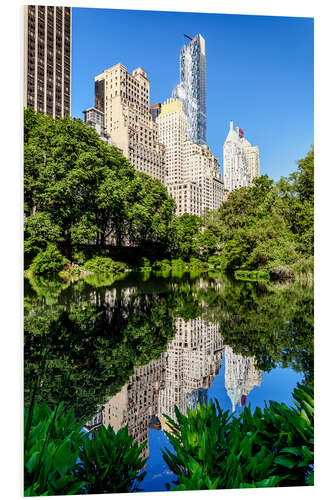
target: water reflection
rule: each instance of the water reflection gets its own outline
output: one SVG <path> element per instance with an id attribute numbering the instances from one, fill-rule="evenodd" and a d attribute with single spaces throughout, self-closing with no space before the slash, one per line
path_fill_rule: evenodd
<path id="1" fill-rule="evenodd" d="M 213 382 L 220 379 L 224 362 L 224 389 L 233 412 L 247 405 L 251 391 L 261 386 L 263 376 L 278 367 L 299 372 L 308 383 L 313 383 L 313 289 L 290 283 L 281 288 L 270 285 L 232 281 L 224 276 L 196 276 L 192 275 L 167 278 L 130 276 L 122 281 L 107 285 L 106 279 L 89 282 L 80 281 L 69 286 L 33 282 L 26 284 L 25 305 L 25 401 L 28 406 L 34 393 L 36 402 L 45 401 L 52 407 L 64 399 L 66 409 L 73 409 L 87 430 L 110 425 L 117 431 L 127 425 L 129 432 L 139 444 L 148 441 L 142 455 L 149 456 L 149 429 L 157 431 L 169 429 L 163 413 L 175 418 L 174 406 L 182 412 L 208 401 Z"/>
<path id="2" fill-rule="evenodd" d="M 215 377 L 219 374 L 223 355 L 225 356 L 225 386 L 232 403 L 232 410 L 235 411 L 237 405 L 244 407 L 246 403 L 246 398 L 254 386 L 261 386 L 261 370 L 257 370 L 255 358 L 235 354 L 231 348 L 224 345 L 218 324 L 205 321 L 201 318 L 185 321 L 179 317 L 175 321 L 176 334 L 161 357 L 142 367 L 138 368 L 118 393 L 100 406 L 96 415 L 86 423 L 85 428 L 88 431 L 96 429 L 103 424 L 106 428 L 110 424 L 116 431 L 127 425 L 129 432 L 138 444 L 148 441 L 142 453 L 144 457 L 149 457 L 149 448 L 148 429 L 170 431 L 165 414 L 175 419 L 175 406 L 185 415 L 188 408 L 193 409 L 199 404 L 208 403 L 208 391 Z"/>

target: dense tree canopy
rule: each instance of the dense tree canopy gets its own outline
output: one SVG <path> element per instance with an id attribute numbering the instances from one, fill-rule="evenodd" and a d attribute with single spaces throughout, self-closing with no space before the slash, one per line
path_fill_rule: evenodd
<path id="1" fill-rule="evenodd" d="M 215 254 L 220 255 L 223 268 L 227 270 L 244 269 L 254 270 L 259 269 L 271 271 L 281 266 L 291 269 L 300 261 L 313 255 L 313 188 L 314 153 L 312 149 L 305 158 L 298 162 L 298 170 L 287 178 L 282 178 L 275 186 L 266 174 L 254 180 L 253 186 L 241 188 L 231 192 L 226 202 L 216 211 L 209 212 L 205 219 L 205 226 L 211 239 L 206 238 L 203 247 L 207 254 L 213 248 Z"/>
<path id="2" fill-rule="evenodd" d="M 48 243 L 55 243 L 66 257 L 71 258 L 74 247 L 79 244 L 91 243 L 104 244 L 106 239 L 119 245 L 128 242 L 135 245 L 154 243 L 164 245 L 169 237 L 169 227 L 171 223 L 175 206 L 174 201 L 167 194 L 166 188 L 157 180 L 137 171 L 116 148 L 105 144 L 93 129 L 88 127 L 80 120 L 65 118 L 57 120 L 25 109 L 24 152 L 25 176 L 24 180 L 25 220 L 25 246 L 26 256 L 31 258 L 41 250 L 45 250 Z"/>

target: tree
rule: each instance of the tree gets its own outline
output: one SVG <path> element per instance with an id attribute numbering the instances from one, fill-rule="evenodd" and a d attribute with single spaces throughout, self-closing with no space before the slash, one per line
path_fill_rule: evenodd
<path id="1" fill-rule="evenodd" d="M 25 206 L 25 233 L 26 247 L 33 258 L 38 250 L 45 250 L 46 243 L 55 243 L 62 254 L 71 259 L 75 246 L 90 243 L 104 245 L 108 238 L 119 246 L 129 239 L 132 244 L 139 245 L 153 243 L 164 247 L 169 237 L 175 203 L 167 194 L 167 190 L 159 181 L 137 171 L 115 147 L 106 145 L 94 130 L 85 125 L 81 120 L 65 118 L 56 120 L 27 109 L 25 113 L 25 143 L 24 148 L 25 170 L 24 188 Z"/>
<path id="2" fill-rule="evenodd" d="M 198 240 L 200 227 L 202 226 L 202 219 L 195 215 L 191 215 L 186 213 L 176 218 L 174 225 L 174 249 L 175 253 L 179 255 L 183 260 L 189 260 L 191 256 L 196 255 L 197 251 Z"/>

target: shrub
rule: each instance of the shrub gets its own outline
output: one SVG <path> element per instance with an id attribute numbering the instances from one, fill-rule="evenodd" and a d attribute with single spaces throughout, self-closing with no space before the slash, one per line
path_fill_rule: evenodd
<path id="1" fill-rule="evenodd" d="M 84 268 L 89 271 L 101 273 L 114 273 L 112 274 L 123 272 L 126 268 L 126 264 L 119 262 L 107 257 L 94 257 L 86 262 L 84 265 Z"/>
<path id="2" fill-rule="evenodd" d="M 164 270 L 169 270 L 171 266 L 170 262 L 168 259 L 164 259 L 161 261 L 155 261 L 152 265 L 152 269 L 155 270 L 161 270 L 166 271 Z"/>
<path id="3" fill-rule="evenodd" d="M 51 275 L 57 273 L 62 270 L 64 266 L 69 264 L 69 260 L 61 255 L 55 244 L 49 244 L 45 251 L 39 252 L 33 261 L 30 267 L 31 272 L 36 275 Z"/>
<path id="4" fill-rule="evenodd" d="M 186 268 L 188 264 L 181 259 L 172 259 L 171 262 L 172 268 Z"/>
<path id="5" fill-rule="evenodd" d="M 141 257 L 138 262 L 138 267 L 143 268 L 150 268 L 151 266 L 149 259 L 145 257 Z"/>
<path id="6" fill-rule="evenodd" d="M 33 411 L 29 413 L 25 411 L 24 426 L 25 437 L 24 458 L 24 482 L 25 496 L 72 494 L 79 493 L 85 484 L 74 475 L 78 454 L 79 447 L 81 443 L 80 425 L 75 422 L 73 410 L 66 413 L 62 413 L 63 402 L 52 412 L 44 402 L 40 407 L 34 406 Z"/>
<path id="7" fill-rule="evenodd" d="M 139 458 L 146 441 L 139 446 L 134 442 L 134 438 L 128 435 L 127 426 L 116 433 L 110 426 L 106 429 L 102 426 L 93 436 L 89 433 L 84 435 L 81 431 L 82 425 L 75 421 L 73 409 L 67 412 L 62 411 L 64 403 L 60 403 L 56 409 L 52 412 L 44 402 L 41 406 L 35 405 L 30 412 L 25 411 L 24 424 L 25 447 L 24 452 L 24 482 L 25 496 L 37 496 L 73 494 L 125 492 L 139 491 L 139 485 L 146 473 L 141 471 L 145 465 L 146 459 Z"/>
<path id="8" fill-rule="evenodd" d="M 100 427 L 95 434 L 92 440 L 90 435 L 84 435 L 82 449 L 80 452 L 80 463 L 78 469 L 78 475 L 80 479 L 88 484 L 86 489 L 89 494 L 109 493 L 116 493 L 140 491 L 138 484 L 145 476 L 147 472 L 140 472 L 145 465 L 146 460 L 139 457 L 146 443 L 145 441 L 139 446 L 133 442 L 134 438 L 128 434 L 127 426 L 117 433 L 109 426 L 108 428 Z"/>
<path id="9" fill-rule="evenodd" d="M 195 410 L 187 410 L 187 416 L 183 415 L 176 409 L 177 423 L 167 416 L 171 431 L 166 433 L 176 453 L 172 453 L 169 449 L 162 450 L 164 459 L 177 478 L 175 490 L 286 486 L 293 486 L 313 484 L 314 447 L 313 390 L 308 387 L 298 385 L 293 394 L 296 404 L 296 408 L 289 408 L 284 403 L 271 402 L 263 411 L 257 407 L 252 415 L 248 406 L 238 418 L 234 417 L 227 411 L 223 412 L 218 403 L 200 406 Z"/>

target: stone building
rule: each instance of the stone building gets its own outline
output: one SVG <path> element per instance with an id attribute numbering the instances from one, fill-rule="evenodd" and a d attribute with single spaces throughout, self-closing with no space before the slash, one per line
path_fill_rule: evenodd
<path id="1" fill-rule="evenodd" d="M 182 103 L 177 99 L 169 99 L 162 105 L 161 112 L 157 119 L 159 140 L 165 147 L 165 162 L 166 172 L 165 183 L 169 194 L 175 199 L 177 206 L 175 215 L 181 215 L 185 213 L 201 216 L 205 209 L 217 209 L 223 201 L 223 184 L 218 161 L 206 145 L 201 146 L 188 139 L 188 133 L 187 118 L 184 112 Z"/>
<path id="2" fill-rule="evenodd" d="M 104 124 L 104 113 L 93 107 L 83 111 L 84 116 L 84 120 L 87 125 L 95 129 L 101 139 L 109 145 L 116 145 L 112 140 L 110 135 L 106 131 Z"/>
<path id="3" fill-rule="evenodd" d="M 150 84 L 145 71 L 141 68 L 137 68 L 130 74 L 122 64 L 118 63 L 95 77 L 95 108 L 104 113 L 104 124 L 106 133 L 110 135 L 117 146 L 136 169 L 164 182 L 165 177 L 164 156 L 164 147 L 158 140 L 157 124 L 153 120 L 150 108 Z"/>

